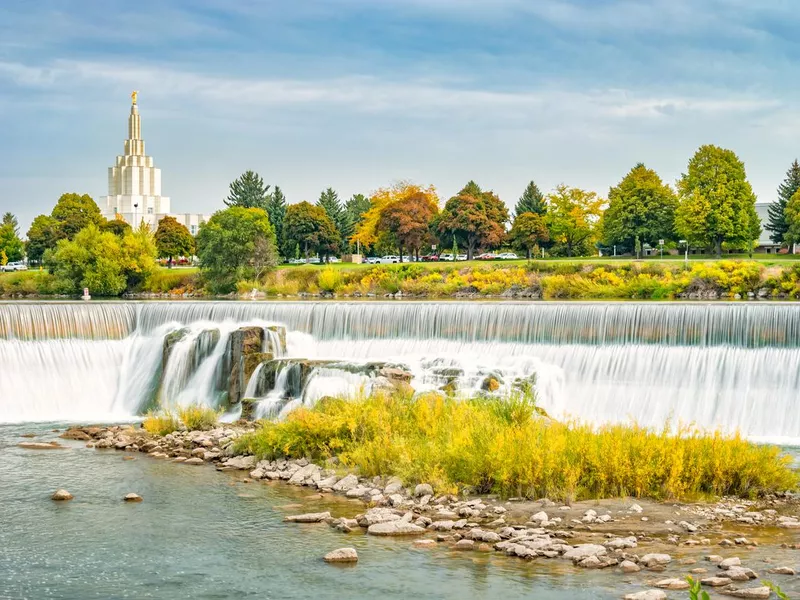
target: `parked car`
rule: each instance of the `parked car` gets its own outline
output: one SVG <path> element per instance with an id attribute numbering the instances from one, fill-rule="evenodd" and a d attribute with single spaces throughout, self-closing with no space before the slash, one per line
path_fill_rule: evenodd
<path id="1" fill-rule="evenodd" d="M 442 261 L 453 261 L 454 259 L 452 254 L 450 253 L 444 253 L 439 256 L 439 260 Z"/>
<path id="2" fill-rule="evenodd" d="M 27 265 L 20 261 L 16 261 L 14 262 L 10 262 L 0 268 L 1 271 L 8 272 L 23 271 L 27 270 Z"/>
<path id="3" fill-rule="evenodd" d="M 467 259 L 467 255 L 465 254 L 458 254 L 456 258 L 457 261 L 466 261 Z"/>
<path id="4" fill-rule="evenodd" d="M 439 256 L 434 254 L 430 254 L 432 255 L 425 255 L 421 257 L 421 261 L 426 262 L 436 262 L 440 260 Z"/>
<path id="5" fill-rule="evenodd" d="M 337 257 L 329 257 L 328 260 L 329 263 L 340 263 L 341 261 L 341 259 Z"/>
<path id="6" fill-rule="evenodd" d="M 400 257 L 396 255 L 387 255 L 382 257 L 381 257 L 379 261 L 382 264 L 388 264 L 399 263 L 400 261 Z"/>
<path id="7" fill-rule="evenodd" d="M 502 253 L 497 257 L 504 260 L 516 260 L 519 258 L 517 254 L 510 252 L 506 252 L 508 253 Z"/>
<path id="8" fill-rule="evenodd" d="M 494 260 L 499 257 L 493 253 L 486 252 L 488 253 L 483 253 L 477 256 L 476 259 L 481 260 Z"/>
<path id="9" fill-rule="evenodd" d="M 381 259 L 379 258 L 381 257 L 367 257 L 365 260 L 366 263 L 371 264 L 379 264 Z"/>

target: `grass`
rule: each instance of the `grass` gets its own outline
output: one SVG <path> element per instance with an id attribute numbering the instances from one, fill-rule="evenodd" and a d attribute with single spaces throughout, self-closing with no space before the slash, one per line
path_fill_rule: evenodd
<path id="1" fill-rule="evenodd" d="M 145 417 L 142 423 L 143 428 L 152 435 L 163 436 L 178 430 L 182 425 L 191 431 L 212 429 L 218 424 L 220 413 L 212 408 L 193 405 L 192 406 L 182 407 L 177 410 L 177 414 L 167 410 L 155 412 L 149 412 Z"/>
<path id="2" fill-rule="evenodd" d="M 298 408 L 281 423 L 264 422 L 258 430 L 237 440 L 236 452 L 254 454 L 260 458 L 305 457 L 320 461 L 336 455 L 345 466 L 355 469 L 365 477 L 396 475 L 408 483 L 428 482 L 439 492 L 454 492 L 465 487 L 480 493 L 497 493 L 504 496 L 545 497 L 567 501 L 590 498 L 635 496 L 662 499 L 689 499 L 727 495 L 751 497 L 764 493 L 796 488 L 798 476 L 790 467 L 791 461 L 775 447 L 754 445 L 739 437 L 684 427 L 676 434 L 667 428 L 656 432 L 634 424 L 593 427 L 578 422 L 561 423 L 540 417 L 530 396 L 519 396 L 503 399 L 480 397 L 465 401 L 429 394 L 416 397 L 401 392 L 354 398 L 324 398 L 313 408 Z"/>

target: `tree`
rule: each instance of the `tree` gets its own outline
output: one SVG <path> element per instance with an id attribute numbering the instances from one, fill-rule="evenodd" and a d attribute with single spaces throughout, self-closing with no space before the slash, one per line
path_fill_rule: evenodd
<path id="1" fill-rule="evenodd" d="M 689 163 L 687 171 L 678 182 L 680 201 L 676 211 L 675 220 L 677 232 L 694 246 L 714 247 L 717 258 L 721 257 L 723 243 L 738 248 L 752 247 L 753 241 L 757 238 L 760 227 L 755 209 L 756 198 L 746 177 L 744 164 L 733 151 L 710 145 L 700 147 Z"/>
<path id="2" fill-rule="evenodd" d="M 90 224 L 100 226 L 105 221 L 97 205 L 88 194 L 65 193 L 58 200 L 51 214 L 57 223 L 56 234 L 56 239 L 73 239 L 77 233 Z"/>
<path id="3" fill-rule="evenodd" d="M 237 282 L 246 279 L 257 279 L 277 264 L 277 251 L 275 235 L 266 212 L 260 208 L 245 208 L 241 206 L 233 206 L 227 209 L 218 211 L 206 222 L 202 224 L 196 238 L 197 254 L 201 267 L 212 291 L 219 292 L 229 292 L 233 290 Z"/>
<path id="4" fill-rule="evenodd" d="M 263 179 L 255 172 L 248 170 L 230 184 L 228 197 L 223 202 L 229 207 L 255 208 L 266 209 L 268 202 L 269 185 L 265 185 Z"/>
<path id="5" fill-rule="evenodd" d="M 347 241 L 353 233 L 353 224 L 350 220 L 349 215 L 339 200 L 337 192 L 329 187 L 321 193 L 317 206 L 323 208 L 328 216 L 334 224 L 339 234 L 339 249 L 343 248 L 347 245 Z"/>
<path id="6" fill-rule="evenodd" d="M 501 244 L 505 236 L 505 223 L 509 220 L 508 211 L 504 203 L 491 191 L 484 192 L 475 182 L 470 181 L 458 194 L 448 200 L 435 226 L 446 240 L 453 236 L 466 247 L 468 260 L 472 260 L 476 247 L 493 247 Z"/>
<path id="7" fill-rule="evenodd" d="M 791 245 L 800 243 L 800 189 L 798 189 L 785 205 L 784 214 L 785 222 L 787 228 L 783 238 L 784 243 Z"/>
<path id="8" fill-rule="evenodd" d="M 187 228 L 173 217 L 165 216 L 159 222 L 158 227 L 155 233 L 155 242 L 159 257 L 168 259 L 168 264 L 171 269 L 173 262 L 173 258 L 182 256 L 188 257 L 193 255 L 195 248 L 195 240 Z"/>
<path id="9" fill-rule="evenodd" d="M 530 260 L 533 249 L 549 241 L 550 237 L 548 229 L 543 217 L 539 214 L 531 212 L 523 212 L 515 217 L 509 236 L 512 245 L 517 249 L 524 250 L 528 260 Z"/>
<path id="10" fill-rule="evenodd" d="M 121 294 L 127 289 L 132 289 L 147 278 L 155 270 L 155 248 L 152 242 L 152 237 L 146 225 L 133 232 L 129 232 L 122 239 L 108 231 L 102 232 L 95 223 L 90 223 L 71 239 L 61 239 L 54 250 L 48 250 L 45 255 L 45 263 L 54 275 L 57 289 L 64 293 L 73 294 L 78 293 L 84 288 L 88 288 L 90 293 L 101 296 L 116 296 Z"/>
<path id="11" fill-rule="evenodd" d="M 0 249 L 5 255 L 7 262 L 16 262 L 22 260 L 24 256 L 24 244 L 19 236 L 18 223 L 16 217 L 10 213 L 5 213 L 0 226 Z"/>
<path id="12" fill-rule="evenodd" d="M 786 177 L 778 188 L 778 200 L 768 206 L 768 220 L 766 228 L 771 231 L 770 239 L 774 242 L 780 244 L 788 243 L 785 236 L 789 228 L 785 214 L 787 204 L 800 188 L 800 164 L 796 158 L 786 173 Z"/>
<path id="13" fill-rule="evenodd" d="M 636 239 L 640 242 L 635 256 L 640 257 L 641 244 L 646 243 L 654 247 L 658 244 L 659 240 L 673 238 L 675 212 L 677 205 L 677 197 L 669 185 L 665 185 L 656 172 L 639 163 L 614 187 L 609 190 L 608 206 L 601 221 L 601 231 L 604 244 L 611 246 L 617 245 L 626 250 L 637 250 Z"/>
<path id="14" fill-rule="evenodd" d="M 378 241 L 378 222 L 384 208 L 393 202 L 409 198 L 420 191 L 438 206 L 439 198 L 433 185 L 425 187 L 406 181 L 396 183 L 390 187 L 377 189 L 369 198 L 369 208 L 362 215 L 360 223 L 355 229 L 355 233 L 349 238 L 352 244 L 358 243 L 365 249 L 373 248 Z"/>
<path id="15" fill-rule="evenodd" d="M 282 240 L 283 224 L 287 208 L 286 199 L 280 187 L 276 186 L 269 196 L 267 207 L 267 212 L 275 233 L 277 240 Z"/>
<path id="16" fill-rule="evenodd" d="M 378 231 L 387 235 L 398 246 L 401 263 L 405 248 L 411 250 L 419 257 L 419 251 L 423 246 L 431 244 L 434 239 L 430 227 L 431 222 L 438 212 L 438 206 L 426 193 L 418 192 L 408 198 L 392 202 L 382 210 L 378 225 Z"/>
<path id="17" fill-rule="evenodd" d="M 520 215 L 527 212 L 537 214 L 541 216 L 545 215 L 547 211 L 547 207 L 545 199 L 535 182 L 531 181 L 527 186 L 522 195 L 519 199 L 515 207 L 515 215 Z"/>
<path id="18" fill-rule="evenodd" d="M 563 251 L 567 256 L 571 257 L 575 255 L 587 255 L 591 253 L 596 237 L 597 227 L 602 211 L 604 200 L 598 197 L 596 193 L 574 188 L 561 184 L 547 197 L 548 209 L 546 220 L 551 240 L 561 246 L 555 249 L 556 253 Z"/>
<path id="19" fill-rule="evenodd" d="M 35 263 L 41 263 L 46 250 L 55 248 L 58 238 L 58 222 L 52 217 L 48 215 L 39 215 L 33 221 L 27 233 L 26 251 L 28 256 L 28 260 Z"/>
<path id="20" fill-rule="evenodd" d="M 370 200 L 362 194 L 354 194 L 345 204 L 344 209 L 347 215 L 348 220 L 352 227 L 352 233 L 347 239 L 348 245 L 352 245 L 349 241 L 355 232 L 360 227 L 364 220 L 365 215 L 370 208 Z"/>
<path id="21" fill-rule="evenodd" d="M 284 238 L 283 242 L 285 255 L 289 256 L 298 243 L 304 256 L 308 260 L 310 251 L 325 257 L 339 250 L 339 235 L 334 223 L 323 208 L 304 202 L 288 205 L 284 225 Z"/>
<path id="22" fill-rule="evenodd" d="M 132 227 L 118 214 L 112 219 L 110 219 L 100 225 L 100 230 L 110 232 L 119 237 L 123 237 L 132 231 Z"/>

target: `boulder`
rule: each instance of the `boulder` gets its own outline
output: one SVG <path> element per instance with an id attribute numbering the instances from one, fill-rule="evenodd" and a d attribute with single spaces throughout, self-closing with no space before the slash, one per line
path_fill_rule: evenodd
<path id="1" fill-rule="evenodd" d="M 635 548 L 637 547 L 637 542 L 635 537 L 631 536 L 626 538 L 615 538 L 603 544 L 605 547 L 612 550 L 617 550 Z"/>
<path id="2" fill-rule="evenodd" d="M 421 539 L 413 541 L 413 547 L 418 548 L 431 548 L 437 546 L 437 541 L 430 539 Z"/>
<path id="3" fill-rule="evenodd" d="M 392 521 L 400 520 L 402 517 L 389 508 L 371 508 L 363 515 L 356 518 L 359 526 L 367 528 L 372 525 Z"/>
<path id="4" fill-rule="evenodd" d="M 454 546 L 454 550 L 474 550 L 474 541 L 469 539 L 462 539 L 457 542 Z"/>
<path id="5" fill-rule="evenodd" d="M 227 459 L 222 466 L 227 469 L 246 470 L 248 471 L 253 470 L 256 465 L 256 458 L 251 455 L 246 455 L 244 456 L 235 456 Z"/>
<path id="6" fill-rule="evenodd" d="M 768 573 L 772 574 L 789 575 L 795 575 L 795 571 L 789 567 L 781 566 L 783 567 L 777 567 L 769 569 Z"/>
<path id="7" fill-rule="evenodd" d="M 722 569 L 729 569 L 730 567 L 739 566 L 741 565 L 741 560 L 737 557 L 732 557 L 723 560 L 719 562 L 718 566 Z"/>
<path id="8" fill-rule="evenodd" d="M 81 429 L 77 428 L 70 428 L 59 436 L 60 438 L 81 441 L 88 441 L 92 439 L 91 435 L 90 435 L 85 431 Z"/>
<path id="9" fill-rule="evenodd" d="M 309 513 L 297 515 L 292 515 L 284 517 L 284 521 L 288 522 L 303 523 L 318 523 L 330 518 L 331 517 L 330 512 L 324 512 L 320 513 Z"/>
<path id="10" fill-rule="evenodd" d="M 726 577 L 718 577 L 709 577 L 701 579 L 701 584 L 706 586 L 713 587 L 720 587 L 725 586 L 730 584 L 732 580 Z"/>
<path id="11" fill-rule="evenodd" d="M 756 600 L 766 600 L 770 598 L 771 592 L 770 588 L 766 586 L 758 586 L 760 587 L 744 588 L 724 588 L 718 591 L 720 593 L 732 597 Z"/>
<path id="12" fill-rule="evenodd" d="M 624 596 L 624 600 L 666 600 L 667 596 L 666 593 L 660 590 L 647 590 L 628 594 Z"/>
<path id="13" fill-rule="evenodd" d="M 635 573 L 640 571 L 641 567 L 634 562 L 629 560 L 624 560 L 620 565 L 621 570 L 625 573 Z"/>
<path id="14" fill-rule="evenodd" d="M 433 491 L 432 486 L 426 483 L 421 483 L 416 486 L 414 492 L 414 497 L 419 498 L 426 495 L 431 496 L 433 495 Z"/>
<path id="15" fill-rule="evenodd" d="M 733 566 L 726 571 L 724 576 L 732 580 L 737 581 L 747 581 L 751 579 L 755 579 L 759 576 L 751 569 L 743 567 L 737 566 Z"/>
<path id="16" fill-rule="evenodd" d="M 36 450 L 44 450 L 63 449 L 66 447 L 56 442 L 21 442 L 17 444 L 20 448 Z"/>
<path id="17" fill-rule="evenodd" d="M 73 499 L 73 495 L 64 489 L 58 489 L 52 494 L 51 499 L 55 501 L 68 501 Z"/>
<path id="18" fill-rule="evenodd" d="M 353 548 L 341 548 L 327 553 L 323 558 L 325 562 L 334 563 L 353 563 L 358 561 L 358 556 L 356 550 Z"/>
<path id="19" fill-rule="evenodd" d="M 358 479 L 354 474 L 349 474 L 334 484 L 332 489 L 337 492 L 346 492 L 350 490 L 358 485 Z"/>
<path id="20" fill-rule="evenodd" d="M 563 556 L 566 559 L 570 559 L 574 561 L 579 561 L 591 556 L 602 556 L 608 553 L 607 552 L 606 548 L 600 545 L 592 544 L 582 544 L 572 548 L 566 552 Z"/>
<path id="21" fill-rule="evenodd" d="M 135 493 L 129 493 L 124 496 L 123 500 L 126 502 L 136 503 L 144 501 L 142 497 Z"/>
<path id="22" fill-rule="evenodd" d="M 664 565 L 670 563 L 672 559 L 670 555 L 665 554 L 649 553 L 640 558 L 640 563 L 648 568 Z"/>
<path id="23" fill-rule="evenodd" d="M 380 536 L 392 536 L 419 535 L 426 532 L 425 528 L 400 520 L 379 523 L 369 526 L 367 530 L 368 534 Z"/>
<path id="24" fill-rule="evenodd" d="M 663 589 L 680 590 L 688 589 L 690 585 L 687 580 L 676 578 L 670 578 L 662 580 L 655 583 L 655 587 Z"/>
<path id="25" fill-rule="evenodd" d="M 183 462 L 183 464 L 192 465 L 199 465 L 204 464 L 204 462 L 203 458 L 198 457 L 195 457 L 187 459 Z"/>

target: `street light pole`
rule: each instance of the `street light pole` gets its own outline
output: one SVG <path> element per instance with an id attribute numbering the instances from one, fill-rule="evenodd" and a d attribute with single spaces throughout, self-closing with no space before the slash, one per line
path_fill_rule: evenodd
<path id="1" fill-rule="evenodd" d="M 688 268 L 688 241 L 686 240 L 681 240 L 678 242 L 685 245 L 685 264 Z"/>

